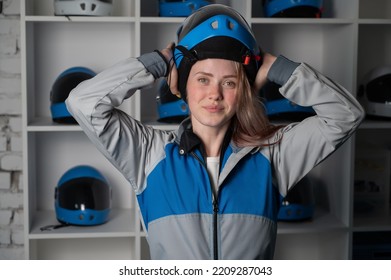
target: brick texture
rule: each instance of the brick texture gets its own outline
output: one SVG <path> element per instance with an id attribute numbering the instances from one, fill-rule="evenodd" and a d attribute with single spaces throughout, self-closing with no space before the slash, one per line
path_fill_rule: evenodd
<path id="1" fill-rule="evenodd" d="M 24 239 L 23 206 L 22 165 L 22 119 L 21 82 L 20 39 L 20 0 L 0 0 L 0 109 L 0 259 L 8 259 L 13 260 L 24 259 Z"/>

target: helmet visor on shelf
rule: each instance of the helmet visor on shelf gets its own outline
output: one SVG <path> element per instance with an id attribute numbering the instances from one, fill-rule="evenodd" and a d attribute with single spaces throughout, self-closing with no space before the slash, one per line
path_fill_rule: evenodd
<path id="1" fill-rule="evenodd" d="M 91 72 L 81 71 L 70 69 L 70 72 L 65 71 L 57 78 L 53 85 L 50 97 L 52 103 L 60 103 L 64 102 L 67 98 L 70 92 L 80 83 L 85 80 L 92 78 L 95 75 Z"/>
<path id="2" fill-rule="evenodd" d="M 299 121 L 316 114 L 312 107 L 301 106 L 292 102 L 284 97 L 279 91 L 280 85 L 272 82 L 267 82 L 261 89 L 259 93 L 262 102 L 265 104 L 266 112 L 269 118 L 275 120 L 286 120 Z"/>
<path id="3" fill-rule="evenodd" d="M 156 96 L 158 114 L 159 116 L 158 121 L 162 122 L 171 123 L 179 123 L 189 116 L 189 110 L 187 104 L 182 99 L 177 97 L 173 95 L 168 85 L 166 80 L 162 80 L 159 88 L 157 98 Z"/>
<path id="4" fill-rule="evenodd" d="M 367 97 L 370 102 L 380 103 L 387 104 L 391 104 L 391 72 L 390 74 L 384 75 L 374 79 L 367 84 L 366 89 Z"/>
<path id="5" fill-rule="evenodd" d="M 264 10 L 266 17 L 275 17 L 298 18 L 320 18 L 322 15 L 323 4 L 323 0 L 263 0 Z"/>
<path id="6" fill-rule="evenodd" d="M 56 193 L 56 197 L 59 206 L 65 209 L 72 210 L 82 210 L 86 209 L 97 210 L 104 210 L 110 208 L 110 189 L 106 183 L 102 181 L 95 178 L 85 177 L 79 177 L 81 178 L 76 178 L 69 181 L 65 182 L 57 188 Z"/>

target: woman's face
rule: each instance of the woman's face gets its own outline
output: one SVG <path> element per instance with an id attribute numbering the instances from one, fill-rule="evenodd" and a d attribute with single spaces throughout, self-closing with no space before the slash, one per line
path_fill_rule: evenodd
<path id="1" fill-rule="evenodd" d="M 189 108 L 191 112 L 191 117 L 194 128 L 202 126 L 220 129 L 218 128 L 228 127 L 231 119 L 236 112 L 236 102 L 238 91 L 238 74 L 235 66 L 235 62 L 222 59 L 207 59 L 196 62 L 193 66 L 188 77 L 187 88 L 187 95 Z"/>

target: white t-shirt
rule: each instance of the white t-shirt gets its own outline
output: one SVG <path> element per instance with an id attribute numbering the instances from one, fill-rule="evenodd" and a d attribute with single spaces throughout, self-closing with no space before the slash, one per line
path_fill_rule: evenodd
<path id="1" fill-rule="evenodd" d="M 207 157 L 207 168 L 212 182 L 211 182 L 215 191 L 216 194 L 218 190 L 218 183 L 220 158 L 218 157 Z"/>

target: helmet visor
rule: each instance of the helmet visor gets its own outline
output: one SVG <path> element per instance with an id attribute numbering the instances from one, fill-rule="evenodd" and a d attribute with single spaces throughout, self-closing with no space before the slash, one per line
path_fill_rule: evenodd
<path id="1" fill-rule="evenodd" d="M 368 83 L 367 88 L 367 97 L 369 101 L 377 103 L 391 103 L 391 74 L 387 74 L 377 78 Z"/>
<path id="2" fill-rule="evenodd" d="M 86 209 L 97 210 L 102 210 L 110 208 L 110 189 L 106 183 L 100 180 L 93 178 L 85 177 L 87 178 L 77 178 L 66 182 L 60 186 L 57 190 L 57 199 L 60 207 L 70 210 L 82 210 Z"/>

